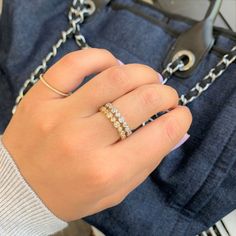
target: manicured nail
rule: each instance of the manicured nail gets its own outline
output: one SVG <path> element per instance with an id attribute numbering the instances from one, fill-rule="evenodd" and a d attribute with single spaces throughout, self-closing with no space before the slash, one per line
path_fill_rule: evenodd
<path id="1" fill-rule="evenodd" d="M 160 76 L 158 76 L 161 83 L 163 83 L 163 78 L 161 74 L 158 75 Z"/>
<path id="2" fill-rule="evenodd" d="M 124 63 L 122 61 L 118 60 L 118 61 L 120 65 L 124 65 Z"/>
<path id="3" fill-rule="evenodd" d="M 180 141 L 171 151 L 172 151 L 176 149 L 186 142 L 189 138 L 190 136 L 187 132 L 182 139 Z"/>

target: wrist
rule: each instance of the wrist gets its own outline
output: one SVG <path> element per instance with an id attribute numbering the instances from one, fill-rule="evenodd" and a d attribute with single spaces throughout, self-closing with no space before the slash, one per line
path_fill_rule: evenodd
<path id="1" fill-rule="evenodd" d="M 0 208 L 0 223 L 1 227 L 5 234 L 10 235 L 47 235 L 52 234 L 66 227 L 67 223 L 63 221 L 58 218 L 47 208 L 36 194 L 24 179 L 20 173 L 14 161 L 7 150 L 4 146 L 0 138 Z"/>

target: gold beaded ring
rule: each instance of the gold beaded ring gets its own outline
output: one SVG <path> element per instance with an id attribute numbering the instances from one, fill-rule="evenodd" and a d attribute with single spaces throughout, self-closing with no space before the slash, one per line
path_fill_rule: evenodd
<path id="1" fill-rule="evenodd" d="M 99 108 L 99 111 L 103 113 L 112 123 L 113 125 L 117 130 L 122 140 L 131 135 L 132 133 L 132 132 L 125 120 L 124 117 L 122 117 L 119 111 L 114 107 L 112 103 L 108 103 L 103 106 Z"/>

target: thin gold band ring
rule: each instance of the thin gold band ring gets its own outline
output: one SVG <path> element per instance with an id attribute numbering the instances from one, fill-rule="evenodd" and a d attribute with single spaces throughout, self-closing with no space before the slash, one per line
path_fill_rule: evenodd
<path id="1" fill-rule="evenodd" d="M 65 93 L 61 91 L 60 91 L 53 87 L 43 78 L 43 74 L 40 74 L 39 79 L 40 77 L 40 79 L 43 83 L 45 85 L 51 90 L 60 95 L 64 97 L 67 97 L 71 95 L 73 93 L 69 92 L 71 93 Z"/>

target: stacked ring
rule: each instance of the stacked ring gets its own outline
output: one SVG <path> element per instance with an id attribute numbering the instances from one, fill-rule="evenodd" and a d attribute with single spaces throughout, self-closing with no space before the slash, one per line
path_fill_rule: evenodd
<path id="1" fill-rule="evenodd" d="M 106 106 L 104 107 L 107 107 L 114 115 L 118 120 L 118 121 L 121 125 L 126 133 L 126 136 L 130 136 L 132 133 L 132 132 L 124 118 L 118 110 L 117 107 L 116 109 L 112 103 L 108 103 L 104 105 Z"/>
<path id="2" fill-rule="evenodd" d="M 132 134 L 132 132 L 124 118 L 120 113 L 117 108 L 114 107 L 112 103 L 108 103 L 103 106 L 99 108 L 99 112 L 100 111 L 105 114 L 106 117 L 111 121 L 113 125 L 117 130 L 122 140 L 123 139 L 124 139 Z"/>

